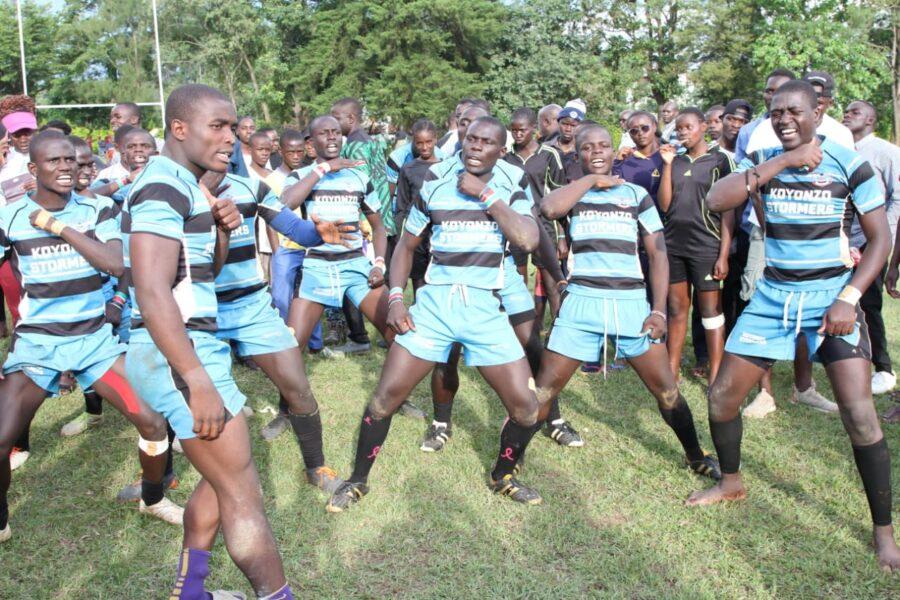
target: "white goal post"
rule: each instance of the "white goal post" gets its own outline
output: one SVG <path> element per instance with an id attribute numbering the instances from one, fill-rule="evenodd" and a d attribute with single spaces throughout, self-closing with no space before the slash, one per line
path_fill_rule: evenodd
<path id="1" fill-rule="evenodd" d="M 136 102 L 140 106 L 156 106 L 160 108 L 163 124 L 165 120 L 165 111 L 159 38 L 157 0 L 151 0 L 153 22 L 154 46 L 159 100 L 154 102 Z M 28 96 L 28 90 L 22 13 L 21 12 L 21 0 L 16 0 L 16 12 L 18 28 L 20 61 L 23 93 Z M 115 103 L 100 103 L 98 104 L 52 104 L 36 105 L 37 109 L 98 108 L 117 106 Z"/>

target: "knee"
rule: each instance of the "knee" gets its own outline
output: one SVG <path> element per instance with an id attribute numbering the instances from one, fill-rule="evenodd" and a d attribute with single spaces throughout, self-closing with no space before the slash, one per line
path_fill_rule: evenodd
<path id="1" fill-rule="evenodd" d="M 151 441 L 158 441 L 167 438 L 167 434 L 166 421 L 160 414 L 148 409 L 139 414 L 135 424 L 141 437 L 146 440 Z"/>
<path id="2" fill-rule="evenodd" d="M 680 395 L 677 386 L 673 385 L 672 386 L 655 390 L 652 391 L 657 400 L 659 407 L 666 410 L 672 410 L 678 403 Z"/>
<path id="3" fill-rule="evenodd" d="M 371 401 L 368 405 L 368 410 L 372 417 L 378 420 L 391 417 L 396 410 L 395 404 L 400 405 L 390 399 L 393 397 L 389 390 L 377 390 Z"/>
<path id="4" fill-rule="evenodd" d="M 840 410 L 846 430 L 853 444 L 858 446 L 869 445 L 878 441 L 883 435 L 873 406 L 867 406 L 859 403 L 849 406 L 839 404 Z"/>
<path id="5" fill-rule="evenodd" d="M 670 298 L 668 302 L 669 316 L 670 319 L 675 319 L 682 320 L 686 318 L 689 305 L 689 302 L 684 302 L 680 299 L 676 298 Z"/>
<path id="6" fill-rule="evenodd" d="M 531 393 L 530 397 L 524 398 L 517 402 L 515 404 L 510 411 L 509 415 L 512 420 L 525 427 L 531 427 L 537 423 L 540 410 L 540 405 L 535 395 Z"/>
<path id="7" fill-rule="evenodd" d="M 311 414 L 315 412 L 317 408 L 317 402 L 308 382 L 302 382 L 290 387 L 292 388 L 283 395 L 290 409 L 290 412 L 294 414 Z"/>

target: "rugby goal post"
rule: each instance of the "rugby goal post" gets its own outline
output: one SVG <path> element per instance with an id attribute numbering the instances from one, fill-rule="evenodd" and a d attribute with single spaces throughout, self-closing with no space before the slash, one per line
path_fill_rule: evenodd
<path id="1" fill-rule="evenodd" d="M 159 39 L 157 0 L 151 0 L 153 27 L 155 60 L 159 99 L 153 102 L 135 102 L 140 106 L 158 106 L 162 114 L 162 122 L 165 123 L 165 110 Z M 22 13 L 21 12 L 21 0 L 16 0 L 16 13 L 18 29 L 20 62 L 23 94 L 28 95 L 27 75 Z M 113 108 L 116 103 L 99 103 L 97 104 L 51 104 L 37 105 L 35 109 L 101 108 Z"/>

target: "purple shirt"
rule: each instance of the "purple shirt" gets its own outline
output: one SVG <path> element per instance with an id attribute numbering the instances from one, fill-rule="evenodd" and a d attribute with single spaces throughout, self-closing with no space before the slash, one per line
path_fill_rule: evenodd
<path id="1" fill-rule="evenodd" d="M 657 197 L 664 162 L 658 151 L 648 157 L 635 150 L 631 155 L 621 161 L 614 161 L 612 173 L 628 182 L 639 186 L 645 189 L 658 208 Z"/>

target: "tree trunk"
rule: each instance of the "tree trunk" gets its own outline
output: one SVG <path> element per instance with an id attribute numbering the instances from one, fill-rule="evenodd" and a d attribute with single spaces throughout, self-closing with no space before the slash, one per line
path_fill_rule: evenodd
<path id="1" fill-rule="evenodd" d="M 892 86 L 893 128 L 893 133 L 894 143 L 900 145 L 900 7 L 895 7 L 891 12 L 892 45 L 891 50 Z"/>
<path id="2" fill-rule="evenodd" d="M 255 92 L 259 97 L 260 89 L 255 74 L 255 69 L 244 51 L 241 49 L 241 55 L 246 67 L 247 67 L 250 80 Z M 263 120 L 267 123 L 271 123 L 271 119 L 268 104 L 264 100 L 260 100 L 260 103 L 263 114 Z"/>

